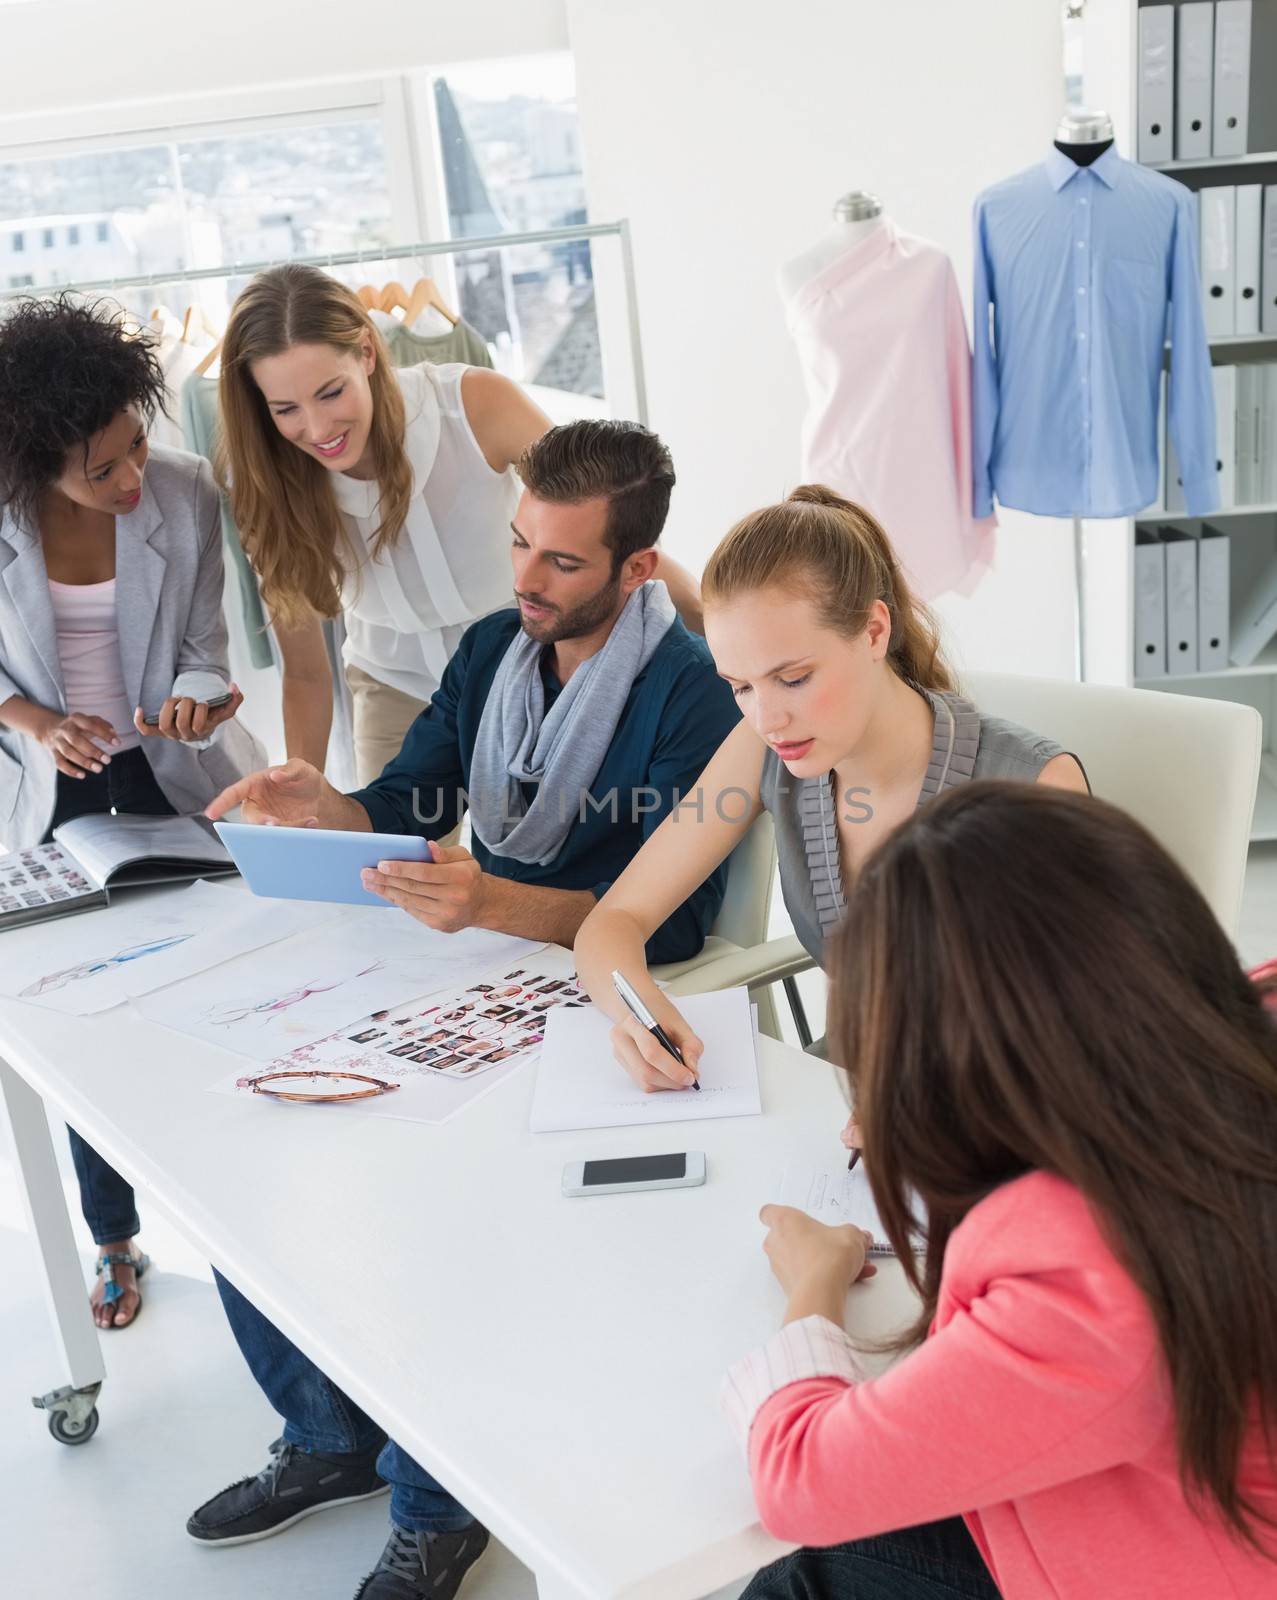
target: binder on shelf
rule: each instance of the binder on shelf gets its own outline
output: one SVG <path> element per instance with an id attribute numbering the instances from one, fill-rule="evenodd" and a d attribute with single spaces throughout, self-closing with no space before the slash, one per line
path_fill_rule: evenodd
<path id="1" fill-rule="evenodd" d="M 1237 666 L 1251 666 L 1277 631 L 1277 554 L 1274 554 L 1233 615 L 1229 658 Z"/>
<path id="2" fill-rule="evenodd" d="M 1195 1 L 1177 6 L 1176 71 L 1176 130 L 1175 153 L 1177 159 L 1197 159 L 1211 156 L 1212 126 L 1214 4 Z"/>
<path id="3" fill-rule="evenodd" d="M 1168 373 L 1164 368 L 1160 375 L 1157 432 L 1159 450 L 1156 498 L 1147 511 L 1151 513 L 1165 513 L 1166 504 L 1169 452 L 1168 397 Z"/>
<path id="4" fill-rule="evenodd" d="M 1138 679 L 1166 676 L 1165 546 L 1154 531 L 1136 526 L 1134 564 L 1134 676 Z"/>
<path id="5" fill-rule="evenodd" d="M 1174 62 L 1175 6 L 1165 4 L 1140 7 L 1138 14 L 1139 34 L 1138 136 L 1137 154 L 1139 163 L 1154 164 L 1172 161 L 1174 152 Z"/>
<path id="6" fill-rule="evenodd" d="M 1235 503 L 1238 507 L 1260 503 L 1262 499 L 1261 435 L 1263 383 L 1265 371 L 1261 364 L 1239 364 L 1236 370 L 1236 452 Z"/>
<path id="7" fill-rule="evenodd" d="M 1236 503 L 1237 399 L 1237 367 L 1229 365 L 1212 368 L 1216 416 L 1216 467 L 1218 479 L 1220 509 L 1231 509 Z"/>
<path id="8" fill-rule="evenodd" d="M 1265 363 L 1259 368 L 1258 425 L 1258 484 L 1256 498 L 1258 503 L 1271 506 L 1277 504 L 1277 363 Z"/>
<path id="9" fill-rule="evenodd" d="M 1263 243 L 1263 259 L 1261 271 L 1261 293 L 1262 297 L 1261 326 L 1263 334 L 1277 333 L 1277 184 L 1265 186 L 1262 235 Z"/>
<path id="10" fill-rule="evenodd" d="M 1250 64 L 1246 152 L 1265 153 L 1277 150 L 1277 97 L 1272 90 L 1277 78 L 1277 3 L 1273 0 L 1255 0 L 1252 9 L 1249 46 Z"/>
<path id="11" fill-rule="evenodd" d="M 1249 129 L 1250 49 L 1252 22 L 1252 0 L 1218 0 L 1215 13 L 1213 118 L 1212 154 L 1217 157 L 1240 156 L 1246 152 Z"/>
<path id="12" fill-rule="evenodd" d="M 1183 514 L 1187 510 L 1182 478 L 1170 428 L 1168 404 L 1169 392 L 1169 374 L 1164 370 L 1162 376 L 1164 399 L 1162 415 L 1163 425 L 1162 437 L 1165 466 L 1162 500 L 1164 509 L 1172 515 Z"/>
<path id="13" fill-rule="evenodd" d="M 1174 675 L 1195 674 L 1198 670 L 1198 631 L 1197 560 L 1198 542 L 1192 531 L 1164 525 L 1158 530 L 1165 552 L 1166 639 L 1167 672 Z"/>
<path id="14" fill-rule="evenodd" d="M 1215 185 L 1199 190 L 1201 282 L 1205 324 L 1208 338 L 1230 336 L 1235 330 L 1234 300 L 1236 279 L 1236 188 L 1231 185 Z"/>
<path id="15" fill-rule="evenodd" d="M 1219 671 L 1227 668 L 1229 655 L 1230 569 L 1230 536 L 1206 522 L 1199 531 L 1197 556 L 1198 588 L 1198 667 L 1201 672 Z"/>
<path id="16" fill-rule="evenodd" d="M 1238 334 L 1258 334 L 1260 330 L 1260 284 L 1263 187 L 1258 184 L 1237 185 L 1235 192 L 1235 274 L 1234 331 Z"/>

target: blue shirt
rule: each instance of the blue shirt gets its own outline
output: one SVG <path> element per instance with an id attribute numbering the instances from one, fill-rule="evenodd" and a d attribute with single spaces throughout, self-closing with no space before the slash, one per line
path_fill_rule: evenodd
<path id="1" fill-rule="evenodd" d="M 694 791 L 701 772 L 740 716 L 730 689 L 717 674 L 707 645 L 676 618 L 631 688 L 606 756 L 556 859 L 545 866 L 491 854 L 476 837 L 472 852 L 485 872 L 529 884 L 565 890 L 588 890 L 600 898 L 682 796 Z M 371 785 L 351 795 L 368 812 L 374 831 L 444 837 L 458 824 L 464 808 L 477 732 L 496 671 L 520 624 L 517 611 L 504 610 L 475 622 L 464 634 L 427 709 L 411 724 L 400 753 Z M 683 960 L 698 954 L 723 900 L 727 869 L 725 862 L 661 925 L 646 946 L 649 963 Z M 561 687 L 545 671 L 547 708 Z"/>
<path id="2" fill-rule="evenodd" d="M 1158 419 L 1165 339 L 1172 340 L 1169 423 L 1190 516 L 1208 513 L 1218 506 L 1214 401 L 1196 258 L 1196 211 L 1190 190 L 1166 176 L 1121 159 L 1112 145 L 1091 166 L 1079 167 L 1055 148 L 1043 163 L 984 191 L 974 205 L 973 514 L 989 515 L 995 492 L 1002 505 L 1045 515 L 1108 517 L 1134 515 L 1158 499 Z"/>

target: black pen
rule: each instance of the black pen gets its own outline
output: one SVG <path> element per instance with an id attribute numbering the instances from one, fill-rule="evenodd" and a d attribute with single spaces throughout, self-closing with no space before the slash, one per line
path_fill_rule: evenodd
<path id="1" fill-rule="evenodd" d="M 858 1148 L 852 1150 L 848 1163 L 847 1171 L 853 1171 L 860 1159 L 861 1152 Z"/>
<path id="2" fill-rule="evenodd" d="M 666 1051 L 682 1064 L 685 1064 L 682 1052 L 652 1015 L 640 997 L 619 971 L 613 970 L 612 980 L 619 997 L 638 1022 L 653 1035 Z M 693 1077 L 691 1088 L 699 1092 L 701 1087 L 697 1078 Z"/>

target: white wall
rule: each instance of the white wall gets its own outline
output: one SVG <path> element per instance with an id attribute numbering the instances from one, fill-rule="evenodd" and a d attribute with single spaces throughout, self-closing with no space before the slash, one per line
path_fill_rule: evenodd
<path id="1" fill-rule="evenodd" d="M 632 220 L 652 421 L 673 448 L 680 478 L 670 530 L 671 548 L 698 564 L 738 514 L 785 493 L 798 480 L 803 389 L 775 290 L 775 267 L 827 229 L 833 198 L 852 186 L 880 192 L 900 226 L 931 238 L 950 252 L 965 292 L 970 273 L 969 208 L 979 188 L 1042 157 L 1062 98 L 1061 34 L 1056 0 L 792 0 L 785 8 L 755 0 L 565 0 L 510 0 L 384 0 L 367 24 L 334 0 L 226 0 L 214 7 L 160 5 L 152 0 L 39 0 L 0 8 L 1 143 L 19 115 L 164 97 L 404 70 L 411 66 L 564 47 L 570 34 L 575 53 L 592 217 Z M 942 601 L 951 648 L 964 666 L 1072 675 L 1072 541 L 1068 525 L 1004 512 L 996 567 L 972 598 Z"/>
<path id="2" fill-rule="evenodd" d="M 652 424 L 671 445 L 679 477 L 668 539 L 675 554 L 700 563 L 736 516 L 786 493 L 798 480 L 803 389 L 775 287 L 776 267 L 828 229 L 834 198 L 858 186 L 880 193 L 898 224 L 945 247 L 969 297 L 971 201 L 980 188 L 1043 157 L 1063 100 L 1061 29 L 1056 0 L 792 0 L 782 7 L 765 0 L 643 0 L 567 0 L 592 218 L 632 221 Z M 962 666 L 1071 676 L 1073 672 L 1072 548 L 1070 524 L 1004 512 L 996 567 L 972 598 L 942 601 L 951 648 Z"/>
<path id="3" fill-rule="evenodd" d="M 562 0 L 384 0 L 366 12 L 344 0 L 217 0 L 216 5 L 187 0 L 37 0 L 30 4 L 0 7 L 0 130 L 6 116 L 289 82 L 403 71 L 411 67 L 566 48 L 567 38 Z"/>

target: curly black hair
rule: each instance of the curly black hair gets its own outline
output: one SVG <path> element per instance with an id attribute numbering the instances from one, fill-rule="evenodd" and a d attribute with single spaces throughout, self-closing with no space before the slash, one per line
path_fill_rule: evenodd
<path id="1" fill-rule="evenodd" d="M 65 293 L 51 299 L 23 298 L 0 322 L 0 500 L 21 520 L 33 521 L 41 494 L 64 474 L 68 455 L 99 433 L 130 405 L 138 409 L 147 425 L 166 408 L 165 378 L 154 340 L 145 334 L 134 337 L 125 332 L 120 308 L 110 301 L 80 302 Z"/>

